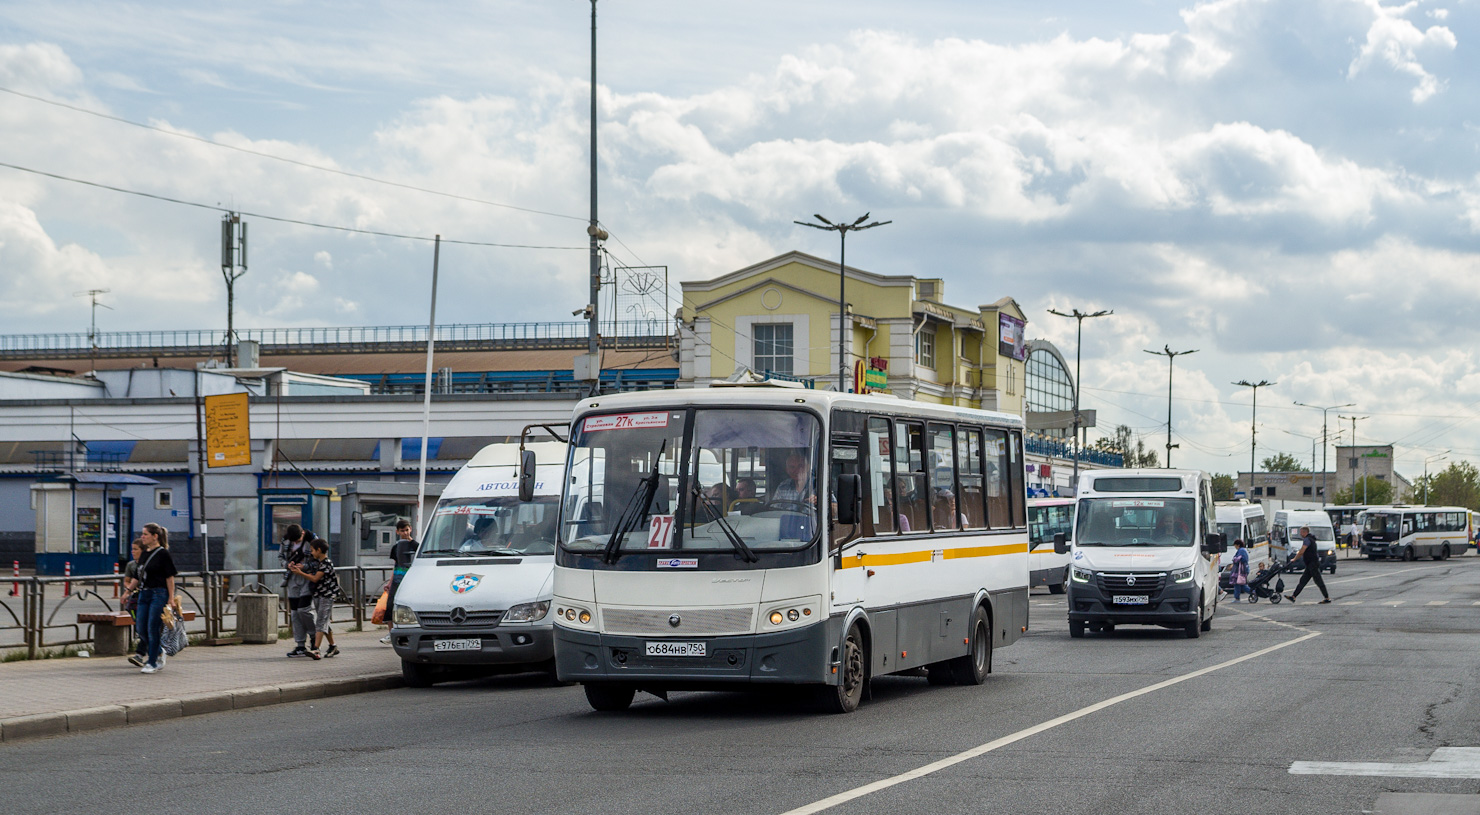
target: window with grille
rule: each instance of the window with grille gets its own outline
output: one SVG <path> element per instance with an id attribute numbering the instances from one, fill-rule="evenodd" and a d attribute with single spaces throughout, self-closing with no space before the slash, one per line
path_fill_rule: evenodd
<path id="1" fill-rule="evenodd" d="M 933 328 L 924 328 L 917 335 L 917 364 L 933 370 L 936 366 L 936 358 L 935 349 L 936 335 Z"/>
<path id="2" fill-rule="evenodd" d="M 759 324 L 753 326 L 753 368 L 758 371 L 766 371 L 789 376 L 795 375 L 793 361 L 794 341 L 792 324 Z"/>

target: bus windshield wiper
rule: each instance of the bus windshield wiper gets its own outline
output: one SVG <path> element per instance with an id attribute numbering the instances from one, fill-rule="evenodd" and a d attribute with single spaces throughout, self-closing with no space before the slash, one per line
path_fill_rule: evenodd
<path id="1" fill-rule="evenodd" d="M 714 516 L 716 521 L 743 561 L 753 563 L 758 561 L 758 556 L 748 547 L 709 497 L 696 484 L 692 492 Z"/>
<path id="2" fill-rule="evenodd" d="M 625 536 L 635 528 L 647 511 L 656 493 L 660 476 L 659 463 L 668 439 L 664 439 L 655 458 L 652 472 L 641 481 L 631 497 L 604 547 L 602 561 L 608 564 L 614 564 L 620 556 L 620 548 Z"/>

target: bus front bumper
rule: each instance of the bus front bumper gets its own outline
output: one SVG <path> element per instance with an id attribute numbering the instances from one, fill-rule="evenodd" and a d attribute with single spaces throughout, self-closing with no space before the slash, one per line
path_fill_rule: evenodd
<path id="1" fill-rule="evenodd" d="M 548 662 L 553 656 L 553 626 L 547 624 L 542 626 L 441 628 L 431 629 L 409 626 L 394 626 L 390 633 L 393 649 L 405 661 L 427 664 L 450 665 L 481 665 L 490 666 L 537 665 Z M 455 643 L 458 650 L 437 650 L 437 641 L 444 641 L 444 647 Z"/>
<path id="2" fill-rule="evenodd" d="M 672 637 L 614 635 L 555 628 L 555 658 L 558 679 L 571 682 L 615 681 L 678 689 L 729 684 L 836 684 L 831 654 L 840 638 L 835 618 L 799 628 L 773 633 L 724 636 L 696 636 L 683 638 L 684 642 L 705 642 L 705 656 L 647 656 L 647 642 L 674 642 Z"/>
<path id="3" fill-rule="evenodd" d="M 1143 605 L 1114 604 L 1112 595 L 1103 592 L 1092 584 L 1082 584 L 1071 582 L 1067 594 L 1068 618 L 1071 622 L 1160 625 L 1184 625 L 1198 620 L 1198 587 L 1196 583 L 1168 586 L 1147 596 L 1147 602 Z"/>

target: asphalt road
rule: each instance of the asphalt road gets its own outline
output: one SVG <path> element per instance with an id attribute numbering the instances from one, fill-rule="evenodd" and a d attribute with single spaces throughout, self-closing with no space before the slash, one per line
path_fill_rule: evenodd
<path id="1" fill-rule="evenodd" d="M 1480 558 L 1438 563 L 1345 563 L 1329 583 L 1337 603 L 1319 606 L 1310 587 L 1299 605 L 1222 605 L 1211 632 L 1194 641 L 1162 629 L 1132 628 L 1071 641 L 1059 597 L 1034 594 L 1031 635 L 996 654 L 995 671 L 984 686 L 930 688 L 923 678 L 882 678 L 873 684 L 873 698 L 852 716 L 821 715 L 788 694 L 676 694 L 667 702 L 643 695 L 626 714 L 593 714 L 577 687 L 552 687 L 536 676 L 510 677 L 242 711 L 0 747 L 0 808 L 9 813 L 88 811 L 168 813 L 287 812 L 787 813 L 839 795 L 854 796 L 824 811 L 862 813 L 1358 813 L 1405 798 L 1390 793 L 1437 793 L 1464 797 L 1425 800 L 1478 806 L 1480 766 L 1467 779 L 1291 773 L 1292 762 L 1423 762 L 1435 748 L 1480 746 L 1480 711 L 1474 686 L 1480 670 Z"/>

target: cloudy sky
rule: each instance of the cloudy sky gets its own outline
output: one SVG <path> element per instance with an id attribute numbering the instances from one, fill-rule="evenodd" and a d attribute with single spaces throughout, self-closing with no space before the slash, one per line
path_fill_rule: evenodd
<path id="1" fill-rule="evenodd" d="M 895 221 L 852 242 L 850 264 L 881 273 L 944 277 L 948 302 L 971 306 L 1011 294 L 1029 312 L 1030 330 L 1073 354 L 1072 322 L 1048 315 L 1047 308 L 1115 309 L 1115 316 L 1086 324 L 1084 404 L 1164 444 L 1166 363 L 1145 349 L 1199 350 L 1177 362 L 1174 463 L 1228 472 L 1248 465 L 1249 395 L 1232 380 L 1276 380 L 1260 394 L 1260 448 L 1309 456 L 1320 413 L 1292 405 L 1355 403 L 1360 441 L 1398 442 L 1400 470 L 1415 476 L 1432 453 L 1479 462 L 1480 137 L 1477 0 L 1324 0 L 891 2 L 698 4 L 673 0 L 607 0 L 600 5 L 601 214 L 618 264 L 668 266 L 674 281 L 710 277 L 795 248 L 832 258 L 836 243 L 790 222 L 815 212 Z M 442 252 L 442 321 L 564 320 L 585 301 L 589 2 L 538 0 L 454 4 L 267 2 L 241 7 L 62 1 L 0 4 L 0 163 L 201 204 L 367 231 L 541 248 L 451 245 Z M 100 329 L 222 328 L 226 306 L 219 268 L 219 214 L 0 167 L 0 333 L 87 330 L 88 309 L 77 290 L 110 288 Z M 413 324 L 425 320 L 430 244 L 250 218 L 251 266 L 237 293 L 238 327 Z"/>

